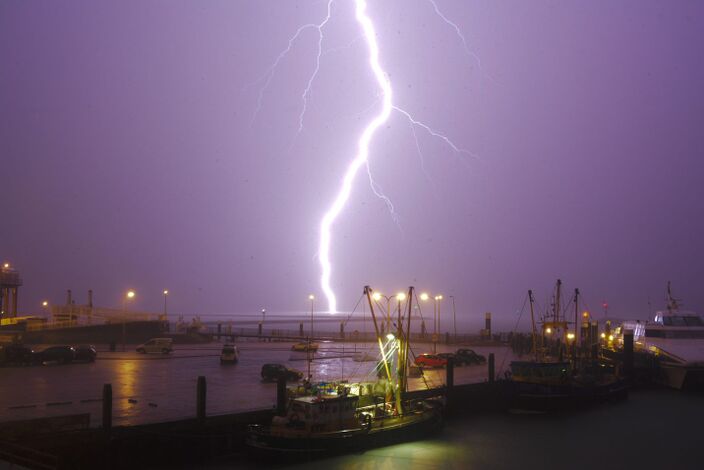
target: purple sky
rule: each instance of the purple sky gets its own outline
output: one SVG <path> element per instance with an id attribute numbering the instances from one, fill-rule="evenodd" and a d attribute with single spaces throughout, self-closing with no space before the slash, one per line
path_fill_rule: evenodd
<path id="1" fill-rule="evenodd" d="M 309 292 L 321 298 L 317 252 L 319 221 L 332 200 L 364 125 L 374 115 L 377 92 L 351 0 L 336 0 L 326 29 L 321 67 L 310 94 L 303 132 L 296 136 L 302 92 L 315 64 L 316 33 L 307 30 L 275 71 L 254 121 L 262 77 L 300 25 L 324 19 L 325 1 L 84 1 L 60 2 L 8 1 L 0 3 L 0 146 L 2 193 L 0 256 L 15 265 L 25 277 L 20 299 L 23 312 L 38 311 L 42 299 L 62 303 L 69 287 L 81 303 L 91 287 L 98 305 L 118 307 L 127 288 L 137 289 L 136 309 L 159 311 L 164 287 L 169 289 L 172 312 L 199 313 L 306 310 Z M 703 311 L 704 167 L 704 2 L 695 1 L 436 1 L 444 14 L 458 25 L 481 63 L 466 53 L 454 30 L 437 16 L 428 0 L 369 1 L 369 12 L 377 29 L 382 64 L 392 81 L 395 103 L 478 156 L 461 155 L 417 128 L 423 158 L 419 157 L 408 121 L 396 113 L 371 144 L 371 168 L 375 178 L 396 206 L 400 229 L 362 174 L 333 233 L 333 282 L 341 309 L 352 309 L 366 283 L 387 294 L 409 286 L 456 297 L 460 321 L 478 329 L 487 309 L 510 324 L 530 287 L 544 306 L 556 278 L 561 277 L 568 292 L 578 286 L 592 310 L 607 298 L 612 316 L 645 318 L 662 305 L 667 280 L 689 308 Z"/>

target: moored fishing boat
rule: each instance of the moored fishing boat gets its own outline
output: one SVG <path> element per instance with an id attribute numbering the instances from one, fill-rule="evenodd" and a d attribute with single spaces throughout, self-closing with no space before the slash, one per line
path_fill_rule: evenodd
<path id="1" fill-rule="evenodd" d="M 270 457 L 275 455 L 322 454 L 355 451 L 419 438 L 428 435 L 442 426 L 442 410 L 438 403 L 425 400 L 409 400 L 404 397 L 407 386 L 408 333 L 410 329 L 410 318 L 413 295 L 413 287 L 409 288 L 407 316 L 402 317 L 399 309 L 397 336 L 388 334 L 386 345 L 380 335 L 371 298 L 371 289 L 367 286 L 364 290 L 371 309 L 381 355 L 381 366 L 385 374 L 378 382 L 365 384 L 350 384 L 340 383 L 332 387 L 305 387 L 297 393 L 291 393 L 284 416 L 276 416 L 269 425 L 250 425 L 246 440 L 248 446 Z M 391 359 L 391 353 L 395 348 L 398 352 L 395 365 Z M 405 320 L 407 328 L 402 328 Z"/>
<path id="2" fill-rule="evenodd" d="M 532 330 L 532 351 L 533 359 L 529 361 L 514 361 L 510 363 L 511 371 L 507 385 L 511 409 L 536 410 L 542 411 L 578 407 L 601 401 L 621 399 L 628 396 L 628 382 L 618 375 L 614 365 L 597 357 L 578 357 L 576 345 L 577 338 L 574 333 L 568 333 L 568 323 L 559 313 L 561 283 L 558 279 L 555 307 L 552 318 L 544 323 L 544 331 L 549 328 L 553 334 L 561 331 L 565 341 L 557 343 L 558 357 L 552 357 L 546 354 L 547 348 L 541 344 L 539 348 L 535 324 L 532 291 L 527 291 L 530 303 Z M 573 346 L 571 360 L 563 360 L 568 351 L 562 347 L 571 339 Z M 575 289 L 575 326 L 577 316 L 579 297 L 579 290 Z"/>

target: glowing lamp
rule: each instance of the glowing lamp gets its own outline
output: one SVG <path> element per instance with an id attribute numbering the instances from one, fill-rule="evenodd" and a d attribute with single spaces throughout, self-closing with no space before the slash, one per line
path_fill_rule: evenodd
<path id="1" fill-rule="evenodd" d="M 133 290 L 129 290 L 126 294 L 126 297 L 130 299 L 134 298 L 136 294 L 135 293 Z"/>
<path id="2" fill-rule="evenodd" d="M 374 300 L 379 301 L 381 298 L 382 297 L 380 293 L 376 292 L 372 296 Z"/>
<path id="3" fill-rule="evenodd" d="M 316 297 L 312 294 L 311 294 L 308 296 L 309 300 L 314 300 L 315 298 Z"/>
<path id="4" fill-rule="evenodd" d="M 392 334 L 390 333 L 386 335 L 386 338 L 390 341 L 394 340 L 395 338 L 396 337 Z"/>
<path id="5" fill-rule="evenodd" d="M 606 338 L 606 334 L 602 332 L 600 336 L 603 340 L 604 339 Z"/>
<path id="6" fill-rule="evenodd" d="M 429 299 L 429 295 L 426 293 L 421 293 L 420 298 L 421 300 L 426 301 Z"/>
<path id="7" fill-rule="evenodd" d="M 163 293 L 163 295 L 168 295 L 169 291 L 168 290 L 164 290 Z"/>
<path id="8" fill-rule="evenodd" d="M 547 334 L 551 334 L 552 333 L 552 329 L 549 327 L 548 326 L 545 330 L 546 335 Z"/>
<path id="9" fill-rule="evenodd" d="M 46 300 L 42 302 L 42 306 L 45 307 L 49 306 L 48 305 L 48 300 L 47 302 Z"/>
<path id="10" fill-rule="evenodd" d="M 406 296 L 405 293 L 398 293 L 396 296 L 399 301 L 401 301 L 405 300 Z"/>
<path id="11" fill-rule="evenodd" d="M 575 334 L 573 333 L 568 333 L 567 335 L 567 339 L 569 340 L 573 340 L 575 338 Z"/>

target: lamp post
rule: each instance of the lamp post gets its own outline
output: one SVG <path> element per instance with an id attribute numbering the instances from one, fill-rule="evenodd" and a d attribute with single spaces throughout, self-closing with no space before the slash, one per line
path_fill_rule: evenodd
<path id="1" fill-rule="evenodd" d="M 164 306 L 163 310 L 164 320 L 166 320 L 167 312 L 167 297 L 169 293 L 170 292 L 166 289 L 163 290 L 164 302 Z"/>
<path id="2" fill-rule="evenodd" d="M 123 348 L 123 352 L 126 351 L 126 302 L 133 299 L 136 294 L 134 290 L 128 290 L 125 295 L 123 299 L 123 320 L 122 324 Z"/>
<path id="3" fill-rule="evenodd" d="M 314 307 L 314 303 L 315 297 L 313 294 L 309 294 L 308 298 L 311 302 L 311 306 L 310 327 L 310 336 L 312 340 L 313 334 L 313 325 Z"/>
<path id="4" fill-rule="evenodd" d="M 387 300 L 386 307 L 386 314 L 387 318 L 386 327 L 386 333 L 390 333 L 391 326 L 390 307 L 390 301 L 394 298 L 398 298 L 399 302 L 399 312 L 400 310 L 400 302 L 405 299 L 405 293 L 402 292 L 394 295 L 388 296 L 375 292 L 372 296 L 374 300 L 378 302 L 383 298 Z"/>
<path id="5" fill-rule="evenodd" d="M 435 316 L 434 323 L 433 350 L 434 353 L 436 353 L 437 347 L 438 331 L 440 328 L 440 302 L 444 297 L 441 295 L 436 295 L 434 298 L 434 308 L 435 306 L 434 312 Z"/>
<path id="6" fill-rule="evenodd" d="M 457 337 L 456 320 L 456 313 L 455 300 L 454 296 L 450 296 L 451 301 L 452 299 L 453 319 L 453 327 L 455 342 Z"/>

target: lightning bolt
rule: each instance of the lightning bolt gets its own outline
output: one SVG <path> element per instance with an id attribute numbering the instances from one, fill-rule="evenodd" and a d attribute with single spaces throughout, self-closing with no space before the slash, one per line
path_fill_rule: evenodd
<path id="1" fill-rule="evenodd" d="M 258 96 L 256 109 L 252 119 L 253 124 L 261 108 L 264 94 L 269 86 L 279 65 L 292 49 L 295 43 L 306 30 L 314 30 L 318 33 L 317 50 L 314 68 L 301 95 L 302 106 L 298 118 L 298 127 L 294 140 L 303 131 L 304 121 L 313 84 L 319 72 L 322 56 L 334 51 L 348 48 L 361 39 L 365 41 L 369 52 L 369 65 L 380 91 L 379 95 L 372 106 L 376 106 L 381 100 L 381 108 L 364 129 L 358 140 L 356 155 L 347 168 L 343 177 L 341 186 L 332 204 L 324 215 L 320 224 L 320 238 L 318 256 L 321 269 L 321 287 L 327 299 L 329 313 L 337 313 L 337 300 L 330 283 L 332 275 L 332 267 L 330 256 L 332 226 L 344 208 L 351 195 L 353 184 L 361 168 L 365 167 L 372 192 L 384 202 L 395 223 L 400 227 L 393 203 L 373 177 L 369 162 L 369 145 L 377 130 L 388 121 L 394 111 L 407 120 L 411 128 L 423 171 L 429 179 L 416 129 L 421 129 L 431 136 L 442 141 L 458 154 L 464 154 L 474 158 L 479 158 L 468 150 L 460 147 L 446 136 L 413 116 L 410 112 L 393 104 L 391 83 L 379 60 L 379 50 L 374 25 L 367 13 L 367 0 L 353 0 L 355 4 L 355 17 L 361 28 L 363 34 L 347 45 L 340 48 L 323 51 L 324 28 L 331 19 L 333 0 L 327 0 L 327 15 L 318 23 L 309 23 L 299 27 L 289 39 L 287 46 L 277 57 L 261 78 L 253 83 L 263 83 Z M 429 0 L 437 16 L 454 29 L 461 41 L 467 54 L 476 60 L 481 69 L 481 64 L 478 57 L 469 48 L 466 40 L 458 26 L 447 18 L 440 10 L 434 0 Z"/>
<path id="2" fill-rule="evenodd" d="M 330 313 L 337 313 L 337 299 L 330 285 L 332 269 L 330 258 L 331 230 L 332 225 L 344 207 L 350 196 L 354 180 L 360 168 L 367 163 L 369 155 L 369 143 L 379 127 L 383 125 L 389 118 L 393 109 L 391 84 L 386 74 L 379 63 L 379 49 L 376 39 L 376 35 L 373 23 L 366 13 L 366 0 L 355 0 L 356 6 L 356 18 L 362 29 L 369 51 L 369 64 L 376 81 L 382 92 L 381 96 L 382 106 L 380 112 L 371 121 L 364 130 L 359 138 L 357 154 L 348 167 L 343 179 L 341 188 L 328 211 L 324 215 L 320 227 L 319 259 L 322 271 L 321 280 L 321 287 L 328 301 Z"/>

